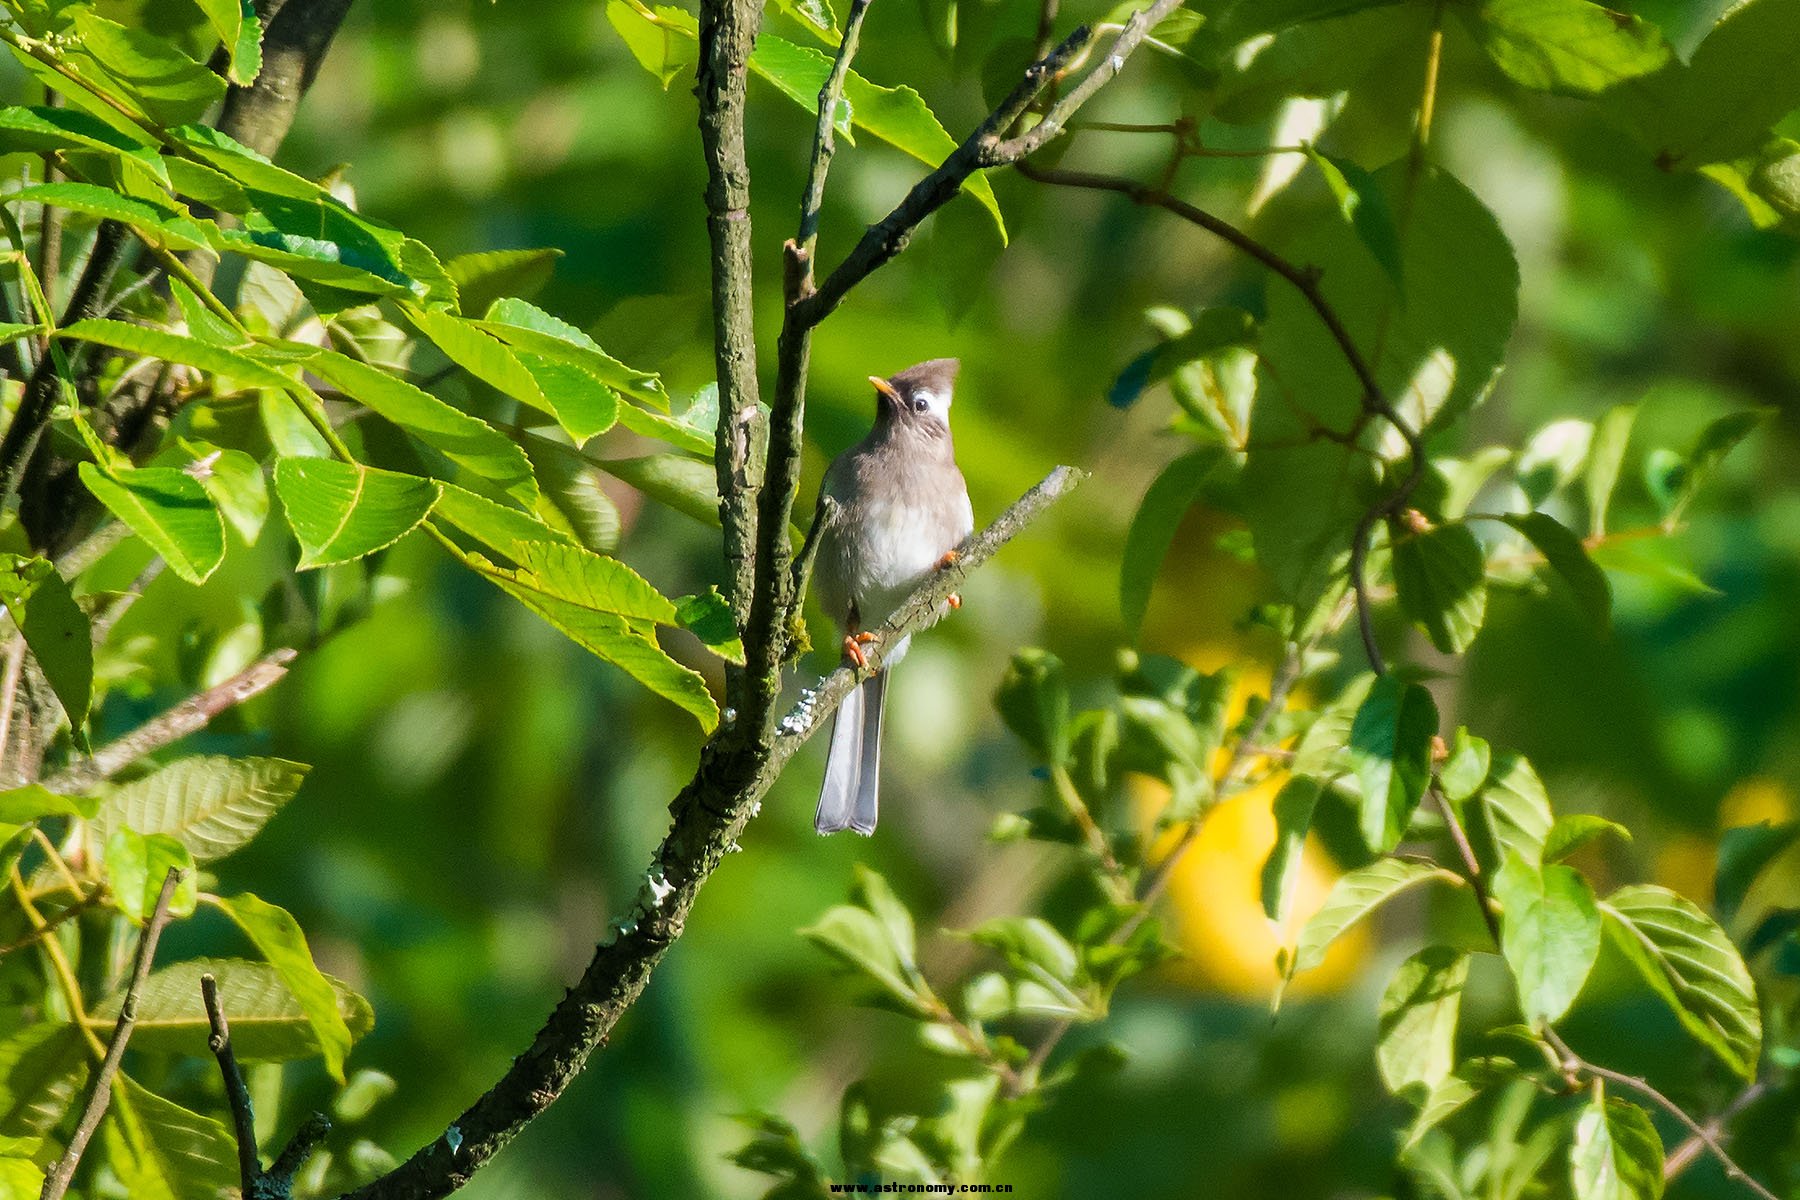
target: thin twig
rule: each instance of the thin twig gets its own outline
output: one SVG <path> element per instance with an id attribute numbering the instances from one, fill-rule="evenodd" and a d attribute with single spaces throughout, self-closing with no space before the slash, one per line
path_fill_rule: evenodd
<path id="1" fill-rule="evenodd" d="M 0 948 L 0 958 L 32 945 L 67 921 L 90 909 L 105 896 L 104 887 L 97 887 L 53 915 L 43 920 L 43 924 L 21 938 Z"/>
<path id="2" fill-rule="evenodd" d="M 71 1183 L 81 1158 L 109 1105 L 113 1084 L 136 1020 L 138 997 L 148 977 L 156 946 L 169 916 L 169 907 L 183 871 L 171 867 L 165 876 L 157 901 L 140 937 L 132 977 L 122 1001 L 119 1015 L 104 1057 L 92 1081 L 84 1109 L 66 1150 L 47 1175 L 40 1200 L 60 1200 Z"/>
<path id="3" fill-rule="evenodd" d="M 1740 1092 L 1722 1111 L 1705 1123 L 1705 1128 L 1715 1142 L 1722 1144 L 1726 1128 L 1730 1122 L 1764 1096 L 1771 1088 L 1769 1081 L 1763 1078 L 1752 1083 Z M 1677 1177 L 1702 1153 L 1709 1148 L 1708 1139 L 1694 1133 L 1667 1155 L 1663 1170 L 1665 1181 Z"/>
<path id="4" fill-rule="evenodd" d="M 186 699 L 127 734 L 107 744 L 86 761 L 75 763 L 43 783 L 47 790 L 61 794 L 80 793 L 109 778 L 145 756 L 199 730 L 222 713 L 269 689 L 283 678 L 298 652 L 291 648 L 280 648 L 270 653 L 223 682 Z"/>
<path id="5" fill-rule="evenodd" d="M 209 1023 L 208 1046 L 217 1062 L 233 1124 L 237 1148 L 242 1191 L 246 1198 L 250 1196 L 262 1171 L 258 1155 L 251 1096 L 231 1043 L 229 1024 L 218 994 L 217 981 L 212 973 L 203 973 L 200 980 L 202 996 Z"/>
<path id="6" fill-rule="evenodd" d="M 23 636 L 15 632 L 7 647 L 4 675 L 0 677 L 0 769 L 4 766 L 10 751 L 13 713 L 17 700 L 26 647 Z M 4 773 L 0 771 L 0 779 L 6 779 Z"/>

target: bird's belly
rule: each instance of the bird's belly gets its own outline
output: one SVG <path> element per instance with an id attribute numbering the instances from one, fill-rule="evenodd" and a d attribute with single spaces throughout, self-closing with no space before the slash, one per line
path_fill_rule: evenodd
<path id="1" fill-rule="evenodd" d="M 865 628 L 884 621 L 953 546 L 939 525 L 918 508 L 899 505 L 870 506 L 856 525 L 850 575 L 851 593 Z"/>

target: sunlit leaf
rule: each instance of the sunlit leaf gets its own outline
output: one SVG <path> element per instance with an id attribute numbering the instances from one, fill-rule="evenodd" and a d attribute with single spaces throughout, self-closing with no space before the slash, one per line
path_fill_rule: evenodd
<path id="1" fill-rule="evenodd" d="M 319 1044 L 328 1074 L 342 1082 L 344 1061 L 354 1040 L 339 1006 L 337 994 L 329 980 L 316 966 L 305 935 L 296 920 L 285 910 L 248 893 L 220 899 L 219 905 L 251 940 L 301 1008 Z"/>
<path id="2" fill-rule="evenodd" d="M 197 877 L 193 855 L 183 843 L 165 833 L 143 834 L 126 827 L 115 831 L 106 842 L 105 865 L 109 893 L 115 906 L 134 923 L 143 924 L 154 911 L 168 872 L 175 869 L 180 874 L 168 911 L 174 917 L 188 916 L 194 911 L 197 895 Z"/>
<path id="3" fill-rule="evenodd" d="M 1437 731 L 1438 714 L 1429 693 L 1421 685 L 1401 683 L 1390 676 L 1378 678 L 1355 715 L 1347 751 L 1362 792 L 1361 831 L 1370 848 L 1380 853 L 1390 850 L 1401 839 L 1430 782 L 1432 740 Z"/>
<path id="4" fill-rule="evenodd" d="M 274 487 L 301 548 L 298 566 L 302 570 L 351 561 L 387 547 L 415 528 L 431 511 L 442 491 L 435 481 L 329 459 L 284 457 L 275 462 Z"/>
<path id="5" fill-rule="evenodd" d="M 1635 1105 L 1607 1097 L 1598 1090 L 1578 1117 L 1570 1150 L 1571 1184 L 1575 1200 L 1659 1200 L 1664 1187 L 1664 1149 L 1649 1115 Z"/>
<path id="6" fill-rule="evenodd" d="M 317 1037 L 301 1005 L 273 967 L 244 959 L 200 959 L 185 961 L 153 971 L 140 995 L 133 1044 L 140 1052 L 207 1058 L 210 1029 L 200 990 L 200 975 L 209 973 L 216 977 L 221 1005 L 230 1024 L 234 1053 L 245 1062 L 279 1062 L 310 1057 L 321 1052 Z M 374 1017 L 368 1002 L 340 981 L 332 979 L 339 1009 L 353 1040 L 360 1040 L 373 1027 Z M 123 989 L 98 1004 L 90 1014 L 91 1023 L 105 1036 L 117 1018 Z"/>
<path id="7" fill-rule="evenodd" d="M 87 489 L 166 561 L 175 574 L 193 584 L 203 583 L 223 561 L 225 550 L 224 531 L 221 516 L 199 481 L 175 468 L 141 468 L 109 476 L 89 462 L 79 464 L 79 476 Z"/>
<path id="8" fill-rule="evenodd" d="M 1469 955 L 1444 946 L 1429 946 L 1406 960 L 1395 973 L 1382 996 L 1376 1056 L 1381 1075 L 1391 1092 L 1399 1093 L 1411 1087 L 1427 1094 L 1448 1078 L 1455 1061 L 1454 1042 L 1463 989 L 1467 978 Z"/>
<path id="9" fill-rule="evenodd" d="M 92 629 L 88 617 L 76 603 L 68 585 L 48 560 L 0 553 L 0 598 L 61 704 L 72 728 L 79 733 L 87 718 L 93 683 Z"/>
<path id="10" fill-rule="evenodd" d="M 220 858 L 247 843 L 296 792 L 308 769 L 303 765 L 278 759 L 201 756 L 178 760 L 138 780 L 105 788 L 93 825 L 94 836 L 103 843 L 114 829 L 128 828 L 144 834 L 167 833 L 183 843 L 201 864 Z"/>
<path id="11" fill-rule="evenodd" d="M 1502 907 L 1502 949 L 1513 974 L 1525 1018 L 1534 1023 L 1554 1022 L 1564 1015 L 1582 988 L 1598 955 L 1602 933 L 1599 909 L 1586 879 L 1572 868 L 1555 863 L 1538 869 L 1516 855 L 1510 855 L 1492 878 L 1493 895 Z"/>

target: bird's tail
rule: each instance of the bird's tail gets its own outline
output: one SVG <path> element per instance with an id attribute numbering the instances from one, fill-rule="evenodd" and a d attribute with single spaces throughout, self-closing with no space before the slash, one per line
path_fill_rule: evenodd
<path id="1" fill-rule="evenodd" d="M 865 681 L 845 697 L 835 716 L 824 780 L 815 819 L 815 830 L 822 835 L 850 829 L 867 836 L 873 833 L 877 823 L 880 744 L 885 696 L 885 671 Z"/>

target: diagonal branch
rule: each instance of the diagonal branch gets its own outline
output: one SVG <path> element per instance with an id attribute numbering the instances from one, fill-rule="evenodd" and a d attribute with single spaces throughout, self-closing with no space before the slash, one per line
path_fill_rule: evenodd
<path id="1" fill-rule="evenodd" d="M 82 1115 L 66 1149 L 46 1177 L 40 1200 L 59 1200 L 66 1193 L 87 1146 L 109 1106 L 113 1085 L 136 1021 L 138 998 L 148 976 L 158 941 L 169 918 L 169 907 L 183 871 L 172 866 L 166 874 L 157 900 L 140 936 L 131 980 L 122 1001 L 119 1015 L 103 1058 L 93 1078 Z"/>
<path id="2" fill-rule="evenodd" d="M 678 939 L 703 884 L 733 848 L 764 797 L 795 753 L 826 722 L 863 673 L 846 666 L 823 678 L 782 721 L 771 744 L 716 736 L 703 750 L 694 777 L 671 804 L 675 818 L 643 880 L 635 906 L 597 949 L 585 972 L 554 1009 L 530 1046 L 516 1058 L 504 1076 L 446 1128 L 445 1133 L 386 1175 L 348 1194 L 345 1200 L 435 1200 L 458 1189 L 558 1097 L 638 997 L 663 954 Z M 1064 466 L 1051 474 L 963 547 L 957 564 L 922 583 L 881 630 L 885 646 L 936 621 L 950 592 L 1080 480 L 1080 473 Z"/>
<path id="3" fill-rule="evenodd" d="M 284 677 L 298 652 L 284 647 L 269 654 L 223 682 L 186 699 L 97 751 L 89 760 L 73 764 L 43 783 L 48 790 L 61 794 L 78 794 L 109 778 L 145 756 L 207 726 L 213 718 L 272 687 Z"/>

